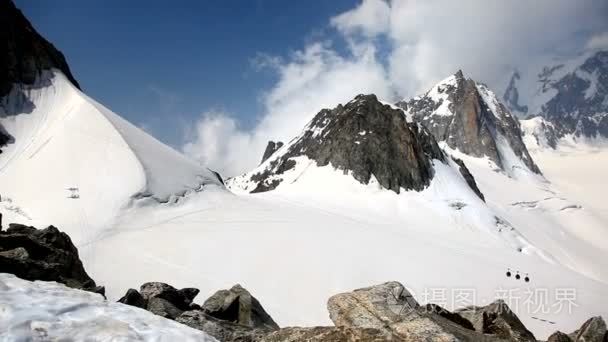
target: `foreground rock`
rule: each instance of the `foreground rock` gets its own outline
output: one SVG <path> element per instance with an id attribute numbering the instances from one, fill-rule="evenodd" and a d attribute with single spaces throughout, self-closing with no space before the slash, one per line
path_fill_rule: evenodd
<path id="1" fill-rule="evenodd" d="M 145 309 L 155 314 L 178 322 L 205 332 L 221 341 L 257 341 L 269 333 L 279 329 L 279 327 L 261 305 L 258 300 L 245 289 L 239 285 L 235 285 L 231 289 L 218 291 L 212 296 L 206 300 L 202 307 L 194 303 L 194 299 L 199 293 L 199 289 L 191 288 L 177 289 L 170 285 L 158 282 L 150 282 L 142 285 L 139 290 L 129 289 L 119 302 Z"/>
<path id="2" fill-rule="evenodd" d="M 268 330 L 277 330 L 279 327 L 264 309 L 257 299 L 250 294 L 246 289 L 237 284 L 228 290 L 222 290 L 218 291 L 204 302 L 202 309 L 211 316 L 223 320 L 225 320 L 253 328 Z"/>
<path id="3" fill-rule="evenodd" d="M 499 300 L 484 307 L 470 307 L 455 311 L 459 314 L 470 321 L 473 325 L 476 331 L 485 334 L 492 334 L 507 340 L 521 342 L 536 341 L 534 335 L 529 331 L 525 327 L 516 315 L 511 310 L 504 301 Z"/>
<path id="4" fill-rule="evenodd" d="M 71 287 L 104 294 L 104 287 L 97 287 L 95 283 L 86 272 L 81 261 L 77 250 L 68 235 L 51 226 L 40 230 L 33 227 L 11 223 L 6 231 L 0 230 L 0 272 L 13 274 L 22 279 L 29 280 L 55 281 Z"/>
<path id="5" fill-rule="evenodd" d="M 421 307 L 404 286 L 397 282 L 389 282 L 374 286 L 336 295 L 330 298 L 328 302 L 328 308 L 331 319 L 337 327 L 356 329 L 360 328 L 369 329 L 380 332 L 380 340 L 409 341 L 501 341 L 501 337 L 490 335 L 485 335 L 470 329 L 472 323 L 454 313 L 439 315 L 440 310 L 433 305 L 428 311 L 426 307 Z"/>

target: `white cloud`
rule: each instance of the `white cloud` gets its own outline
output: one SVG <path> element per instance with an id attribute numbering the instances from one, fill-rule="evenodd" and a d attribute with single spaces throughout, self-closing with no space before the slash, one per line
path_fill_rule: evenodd
<path id="1" fill-rule="evenodd" d="M 587 49 L 608 49 L 608 32 L 602 32 L 602 33 L 592 36 L 589 40 L 586 46 Z"/>
<path id="2" fill-rule="evenodd" d="M 363 2 L 354 9 L 341 14 L 331 19 L 331 24 L 343 33 L 348 35 L 353 34 L 361 34 L 367 37 L 374 37 L 382 33 L 386 33 L 389 27 L 390 8 L 387 2 L 383 0 L 368 0 Z"/>
<path id="3" fill-rule="evenodd" d="M 556 55 L 573 55 L 590 46 L 604 46 L 607 37 L 596 33 L 608 31 L 606 16 L 608 5 L 605 0 L 534 0 L 489 1 L 483 0 L 438 1 L 432 0 L 363 0 L 358 6 L 331 19 L 329 25 L 335 28 L 340 39 L 346 42 L 346 53 L 334 48 L 328 37 L 323 37 L 286 57 L 269 56 L 261 54 L 252 61 L 254 69 L 269 68 L 278 74 L 278 82 L 260 96 L 265 110 L 252 130 L 242 131 L 234 119 L 217 113 L 204 115 L 197 125 L 196 139 L 184 147 L 184 151 L 229 176 L 245 172 L 257 164 L 268 140 L 286 140 L 292 138 L 320 109 L 347 102 L 359 93 L 376 93 L 381 99 L 394 100 L 396 96 L 409 97 L 420 93 L 460 68 L 466 75 L 491 85 L 500 95 L 511 71 L 517 67 L 526 76 L 534 77 L 536 73 L 530 72 Z"/>
<path id="4" fill-rule="evenodd" d="M 187 132 L 189 136 L 189 142 L 185 143 L 182 149 L 184 153 L 198 160 L 203 164 L 223 174 L 230 174 L 233 169 L 243 169 L 247 167 L 251 167 L 251 159 L 247 157 L 247 151 L 249 151 L 252 138 L 250 133 L 239 128 L 238 122 L 229 115 L 219 111 L 211 111 L 202 114 L 200 120 Z"/>

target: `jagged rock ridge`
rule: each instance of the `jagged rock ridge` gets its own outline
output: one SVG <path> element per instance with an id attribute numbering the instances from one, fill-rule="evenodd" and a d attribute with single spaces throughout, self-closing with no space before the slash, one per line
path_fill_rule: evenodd
<path id="1" fill-rule="evenodd" d="M 412 190 L 423 190 L 434 176 L 433 160 L 445 161 L 445 156 L 431 135 L 421 125 L 408 123 L 402 111 L 380 102 L 375 95 L 359 95 L 345 105 L 339 105 L 333 109 L 323 109 L 311 120 L 300 135 L 294 139 L 278 154 L 274 154 L 267 160 L 250 176 L 249 181 L 255 183 L 250 192 L 261 192 L 275 189 L 282 181 L 282 174 L 295 168 L 297 163 L 294 158 L 304 156 L 316 162 L 317 166 L 325 166 L 330 164 L 334 167 L 352 175 L 360 183 L 366 184 L 374 177 L 383 188 L 399 193 L 401 189 Z"/>
<path id="2" fill-rule="evenodd" d="M 519 122 L 486 86 L 464 77 L 462 70 L 442 81 L 429 90 L 425 95 L 410 100 L 396 103 L 402 108 L 416 121 L 422 123 L 433 135 L 437 141 L 444 141 L 450 147 L 477 158 L 487 156 L 501 168 L 507 170 L 513 166 L 508 164 L 505 148 L 511 149 L 515 156 L 520 159 L 527 168 L 536 173 L 540 173 L 539 167 L 535 164 L 522 140 Z"/>

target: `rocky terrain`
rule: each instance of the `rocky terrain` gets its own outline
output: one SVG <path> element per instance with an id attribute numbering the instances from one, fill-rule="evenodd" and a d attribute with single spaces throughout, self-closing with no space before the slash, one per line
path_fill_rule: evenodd
<path id="1" fill-rule="evenodd" d="M 421 305 L 401 283 L 393 281 L 334 295 L 328 300 L 327 307 L 333 326 L 311 327 L 279 327 L 255 297 L 240 285 L 224 290 L 220 290 L 200 304 L 194 303 L 199 290 L 195 288 L 177 289 L 165 283 L 149 282 L 142 285 L 139 290 L 130 289 L 118 302 L 146 310 L 154 314 L 204 332 L 221 341 L 254 341 L 267 342 L 308 341 L 537 341 L 533 335 L 503 301 L 499 300 L 486 306 L 464 308 L 451 312 L 437 305 L 431 304 Z M 11 224 L 8 229 L 0 234 L 0 273 L 11 273 L 28 280 L 57 281 L 76 288 L 95 289 L 95 282 L 87 276 L 78 257 L 78 252 L 67 235 L 50 226 L 43 230 Z M 591 342 L 605 342 L 608 337 L 605 321 L 600 317 L 593 317 L 583 324 L 579 330 L 568 334 L 556 331 L 548 341 Z M 52 336 L 52 329 L 61 329 L 60 325 L 45 327 Z"/>
<path id="2" fill-rule="evenodd" d="M 71 287 L 103 294 L 104 288 L 96 285 L 86 272 L 80 259 L 76 248 L 68 235 L 51 226 L 40 230 L 35 228 L 18 224 L 10 224 L 7 230 L 0 229 L 0 272 L 13 274 L 25 280 L 34 280 L 55 281 Z"/>
<path id="3" fill-rule="evenodd" d="M 349 174 L 362 184 L 368 184 L 373 176 L 383 188 L 399 193 L 402 189 L 420 191 L 428 185 L 434 174 L 433 161 L 448 163 L 446 157 L 431 134 L 422 126 L 415 123 L 408 123 L 402 110 L 380 102 L 375 95 L 358 95 L 352 101 L 332 109 L 323 109 L 308 123 L 303 132 L 286 146 L 282 147 L 280 153 L 274 153 L 283 145 L 270 142 L 264 154 L 263 162 L 259 168 L 242 177 L 248 190 L 253 193 L 272 190 L 281 184 L 283 174 L 297 167 L 296 157 L 304 156 L 316 162 L 317 166 L 330 165 Z M 482 196 L 466 166 L 460 162 L 460 172 L 475 191 Z"/>
<path id="4" fill-rule="evenodd" d="M 464 76 L 461 70 L 456 73 L 440 82 L 422 96 L 397 103 L 414 121 L 422 123 L 432 134 L 438 142 L 444 142 L 451 148 L 475 157 L 487 157 L 502 169 L 507 171 L 514 166 L 505 149 L 510 149 L 523 163 L 530 170 L 536 173 L 541 172 L 530 156 L 526 147 L 522 140 L 519 122 L 486 86 Z"/>

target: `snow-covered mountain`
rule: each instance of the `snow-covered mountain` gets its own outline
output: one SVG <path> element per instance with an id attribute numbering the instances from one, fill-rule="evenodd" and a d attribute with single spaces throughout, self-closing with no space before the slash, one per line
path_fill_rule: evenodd
<path id="1" fill-rule="evenodd" d="M 0 122 L 6 138 L 0 156 L 0 210 L 5 222 L 20 222 L 41 227 L 52 223 L 71 235 L 88 273 L 106 288 L 109 300 L 117 300 L 127 289 L 149 281 L 165 280 L 179 287 L 197 287 L 204 297 L 238 282 L 252 291 L 280 326 L 327 324 L 326 299 L 336 293 L 389 280 L 401 280 L 421 303 L 437 301 L 431 293 L 447 296 L 442 304 L 449 308 L 489 303 L 506 290 L 521 298 L 520 306 L 511 305 L 525 324 L 541 339 L 554 331 L 557 323 L 564 332 L 576 329 L 591 315 L 607 315 L 608 277 L 606 217 L 600 211 L 603 207 L 581 201 L 559 182 L 551 182 L 557 163 L 540 164 L 545 179 L 523 145 L 517 122 L 486 87 L 456 74 L 405 106 L 406 111 L 380 102 L 374 95 L 358 96 L 352 102 L 322 111 L 291 142 L 270 145 L 259 167 L 227 182 L 234 193 L 227 191 L 217 175 L 166 146 L 84 94 L 61 60 L 44 57 L 61 55 L 36 34 L 4 34 L 8 46 L 42 46 L 46 49 L 13 49 L 17 61 L 29 60 L 18 68 L 2 96 Z M 537 313 L 525 307 L 522 296 L 540 289 L 548 290 L 548 297 L 531 305 L 550 309 Z M 561 304 L 556 289 L 576 289 L 575 306 L 569 311 L 555 309 Z M 0 34 L 33 30 L 27 21 L 0 21 L 14 26 Z M 530 275 L 530 282 L 504 276 L 507 270 Z M 464 289 L 475 297 L 458 302 L 451 296 Z M 104 304 L 103 313 L 113 315 L 116 311 Z M 26 285 L 10 280 L 11 289 Z M 73 294 L 61 292 L 61 298 L 70 298 Z M 43 290 L 31 294 L 44 297 Z"/>
<path id="2" fill-rule="evenodd" d="M 403 190 L 422 190 L 428 186 L 435 173 L 434 161 L 452 166 L 456 165 L 448 160 L 428 131 L 420 125 L 407 122 L 402 110 L 380 102 L 375 95 L 359 95 L 345 105 L 338 105 L 335 109 L 323 109 L 308 123 L 301 134 L 293 139 L 286 145 L 279 145 L 278 149 L 273 148 L 275 142 L 270 142 L 260 166 L 247 174 L 230 180 L 231 187 L 254 193 L 273 190 L 285 183 L 294 183 L 311 167 L 323 167 L 329 165 L 349 175 L 362 184 L 376 183 L 381 187 L 399 194 Z M 462 177 L 471 176 L 463 163 L 460 170 Z M 468 177 L 472 190 L 478 192 L 474 179 Z M 266 156 L 271 150 L 275 150 L 270 156 Z M 324 185 L 318 184 L 320 191 Z"/>
<path id="3" fill-rule="evenodd" d="M 1 72 L 4 76 L 0 101 L 0 130 L 5 137 L 0 156 L 0 207 L 3 211 L 5 219 L 14 222 L 53 224 L 65 227 L 81 227 L 68 233 L 78 239 L 94 238 L 97 232 L 111 223 L 119 211 L 133 204 L 147 201 L 164 202 L 173 201 L 187 193 L 199 191 L 208 186 L 224 186 L 215 173 L 181 155 L 90 98 L 80 90 L 61 53 L 39 35 L 10 1 L 2 1 L 0 43 L 10 48 L 2 55 Z"/>
<path id="4" fill-rule="evenodd" d="M 507 106 L 521 117 L 532 117 L 541 116 L 544 120 L 552 125 L 552 132 L 544 132 L 541 126 L 537 128 L 537 134 L 541 134 L 540 140 L 549 140 L 566 138 L 587 140 L 608 137 L 608 49 L 597 51 L 588 51 L 574 58 L 545 66 L 536 73 L 532 73 L 525 78 L 521 77 L 519 72 L 514 72 L 503 97 Z M 528 126 L 533 124 L 537 121 L 528 122 Z M 556 148 L 551 143 L 549 147 Z"/>
<path id="5" fill-rule="evenodd" d="M 540 175 L 540 170 L 530 156 L 522 140 L 519 122 L 497 98 L 495 94 L 484 85 L 464 76 L 461 70 L 434 86 L 422 96 L 397 103 L 407 114 L 413 120 L 421 123 L 431 132 L 438 142 L 444 142 L 451 148 L 474 157 L 487 157 L 499 168 L 512 175 L 516 174 L 518 169 L 527 169 Z"/>

